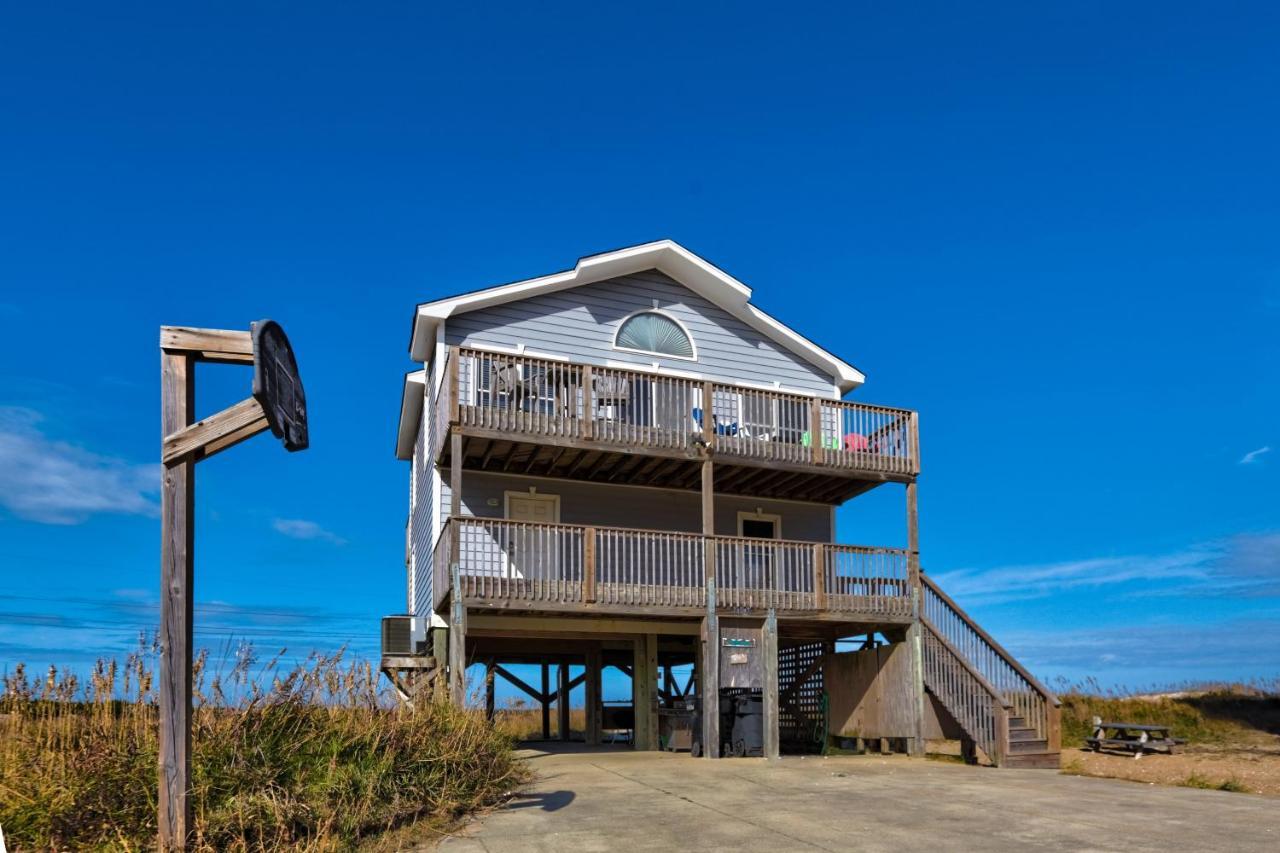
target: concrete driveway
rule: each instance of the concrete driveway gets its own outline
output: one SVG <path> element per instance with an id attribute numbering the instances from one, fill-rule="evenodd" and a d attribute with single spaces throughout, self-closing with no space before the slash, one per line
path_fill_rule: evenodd
<path id="1" fill-rule="evenodd" d="M 708 761 L 677 754 L 577 748 L 554 752 L 525 752 L 539 777 L 505 808 L 479 819 L 440 846 L 450 853 L 525 851 L 733 851 L 873 851 L 1024 850 L 1030 847 L 1060 850 L 1280 850 L 1280 800 L 1250 795 L 1059 775 L 1051 771 L 987 769 L 900 757 L 859 756 Z"/>

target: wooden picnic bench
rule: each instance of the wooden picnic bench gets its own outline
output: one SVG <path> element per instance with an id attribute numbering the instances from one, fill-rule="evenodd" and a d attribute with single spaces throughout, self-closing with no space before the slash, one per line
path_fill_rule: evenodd
<path id="1" fill-rule="evenodd" d="M 1097 717 L 1093 719 L 1094 731 L 1093 736 L 1085 739 L 1086 746 L 1100 752 L 1104 749 L 1124 750 L 1132 752 L 1136 759 L 1147 752 L 1163 752 L 1173 754 L 1177 746 L 1184 744 L 1186 740 L 1170 736 L 1170 726 L 1115 722 L 1106 722 Z"/>

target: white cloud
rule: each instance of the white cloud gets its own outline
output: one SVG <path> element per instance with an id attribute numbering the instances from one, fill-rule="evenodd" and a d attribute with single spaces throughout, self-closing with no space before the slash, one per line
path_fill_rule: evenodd
<path id="1" fill-rule="evenodd" d="M 1240 618 L 1194 624 L 1138 624 L 1119 627 L 1091 627 L 1072 630 L 1058 627 L 1002 631 L 1001 639 L 1015 656 L 1034 671 L 1050 671 L 1082 673 L 1110 671 L 1130 675 L 1168 670 L 1184 673 L 1182 677 L 1212 677 L 1212 673 L 1249 672 L 1258 677 L 1273 677 L 1274 651 L 1280 640 L 1280 622 L 1273 620 Z M 1188 642 L 1192 634 L 1201 637 L 1230 637 L 1232 642 Z"/>
<path id="2" fill-rule="evenodd" d="M 1133 582 L 1140 582 L 1143 596 L 1194 594 L 1204 596 L 1250 598 L 1280 596 L 1280 533 L 1248 533 L 1167 554 L 1106 557 L 1046 564 L 998 567 L 986 570 L 964 569 L 935 575 L 943 589 L 970 607 L 1044 598 L 1075 590 L 1107 587 L 1113 589 L 1133 588 Z"/>
<path id="3" fill-rule="evenodd" d="M 346 545 L 346 540 L 312 521 L 297 519 L 277 519 L 272 521 L 272 527 L 278 532 L 288 537 L 303 540 L 320 540 L 329 542 L 336 545 Z"/>
<path id="4" fill-rule="evenodd" d="M 41 429 L 42 416 L 33 410 L 19 407 L 0 407 L 0 505 L 20 518 L 47 524 L 78 524 L 97 512 L 153 516 L 158 515 L 159 507 L 153 496 L 159 491 L 161 473 L 158 464 L 136 464 L 117 458 L 100 455 L 68 443 L 51 439 Z"/>
<path id="5" fill-rule="evenodd" d="M 1273 449 L 1269 446 L 1264 446 L 1247 453 L 1239 460 L 1238 464 L 1245 465 L 1253 464 L 1260 460 L 1262 456 L 1268 453 Z"/>
<path id="6" fill-rule="evenodd" d="M 1132 581 L 1201 580 L 1206 577 L 1208 561 L 1219 552 L 1209 549 L 1192 549 L 1184 552 L 1160 556 L 1107 557 L 1047 564 L 1000 567 L 988 570 L 964 569 L 937 575 L 938 583 L 951 595 L 971 604 L 992 604 L 1048 597 L 1069 590 L 1119 584 Z"/>

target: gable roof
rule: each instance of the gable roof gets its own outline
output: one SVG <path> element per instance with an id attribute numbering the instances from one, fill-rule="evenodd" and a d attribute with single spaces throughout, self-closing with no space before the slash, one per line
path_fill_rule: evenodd
<path id="1" fill-rule="evenodd" d="M 610 279 L 651 269 L 657 269 L 753 328 L 779 345 L 833 376 L 842 394 L 862 385 L 866 377 L 857 369 L 749 303 L 751 289 L 728 274 L 671 240 L 662 240 L 580 258 L 572 269 L 540 277 L 484 289 L 419 305 L 415 314 L 409 352 L 415 361 L 425 362 L 429 359 L 439 324 L 450 316 Z"/>

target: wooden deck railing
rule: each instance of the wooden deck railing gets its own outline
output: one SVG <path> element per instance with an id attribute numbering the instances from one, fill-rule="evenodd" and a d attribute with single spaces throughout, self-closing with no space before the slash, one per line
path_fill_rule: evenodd
<path id="1" fill-rule="evenodd" d="M 1049 752 L 1060 750 L 1060 703 L 1055 694 L 1046 688 L 966 613 L 926 574 L 922 574 L 922 620 L 928 630 L 944 641 L 945 646 L 983 679 L 1012 710 L 1012 715 L 1024 718 L 1028 727 L 1034 728 L 1039 738 L 1047 740 Z"/>
<path id="2" fill-rule="evenodd" d="M 470 601 L 568 605 L 591 604 L 700 610 L 707 605 L 706 554 L 710 542 L 716 578 L 717 607 L 729 610 L 833 611 L 909 618 L 912 612 L 906 551 L 820 543 L 707 536 L 677 532 L 525 522 L 466 517 L 450 519 L 444 529 L 434 557 L 437 608 L 447 593 L 448 562 L 458 561 L 463 598 Z"/>
<path id="3" fill-rule="evenodd" d="M 567 440 L 638 449 L 685 451 L 697 440 L 715 445 L 717 457 L 818 466 L 909 477 L 919 472 L 918 421 L 913 411 L 714 382 L 636 369 L 598 366 L 546 358 L 454 347 L 449 350 L 436 406 L 436 455 L 449 424 L 536 440 Z"/>

